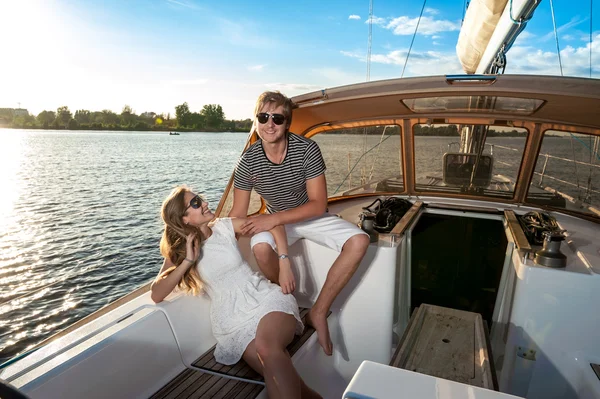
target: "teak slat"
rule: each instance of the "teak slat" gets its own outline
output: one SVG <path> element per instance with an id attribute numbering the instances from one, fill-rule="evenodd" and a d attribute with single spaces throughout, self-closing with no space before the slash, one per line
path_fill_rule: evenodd
<path id="1" fill-rule="evenodd" d="M 392 366 L 489 389 L 495 389 L 492 366 L 489 355 L 485 332 L 481 315 L 474 313 L 432 305 L 422 304 L 413 314 L 401 341 L 390 363 Z"/>
<path id="2" fill-rule="evenodd" d="M 151 397 L 153 399 L 186 399 L 195 398 L 218 399 L 254 399 L 264 388 L 263 378 L 246 363 L 243 359 L 234 365 L 224 365 L 217 362 L 214 357 L 214 346 L 198 358 L 191 366 L 210 372 L 186 369 Z M 305 322 L 309 309 L 301 308 L 300 315 L 305 325 L 305 330 L 301 336 L 295 336 L 287 348 L 291 357 L 308 340 L 315 330 Z M 257 381 L 254 383 L 234 379 L 234 377 Z"/>

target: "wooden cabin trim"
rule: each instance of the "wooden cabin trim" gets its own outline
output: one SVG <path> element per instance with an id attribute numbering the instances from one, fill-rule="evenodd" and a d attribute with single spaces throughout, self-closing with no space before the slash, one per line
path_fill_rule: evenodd
<path id="1" fill-rule="evenodd" d="M 404 215 L 398 222 L 391 231 L 390 234 L 395 234 L 399 235 L 403 234 L 406 229 L 414 219 L 420 210 L 423 205 L 423 201 L 417 200 L 412 206 Z"/>
<path id="2" fill-rule="evenodd" d="M 505 210 L 504 213 L 506 220 L 514 242 L 518 250 L 526 252 L 533 252 L 533 251 L 520 224 L 514 211 L 510 210 Z"/>

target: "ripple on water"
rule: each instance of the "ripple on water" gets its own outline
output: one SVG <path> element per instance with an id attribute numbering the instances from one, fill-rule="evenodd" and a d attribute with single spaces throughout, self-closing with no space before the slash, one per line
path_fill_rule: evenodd
<path id="1" fill-rule="evenodd" d="M 10 358 L 152 279 L 158 271 L 162 262 L 158 247 L 162 227 L 159 212 L 163 200 L 173 187 L 179 184 L 186 184 L 205 194 L 213 206 L 217 204 L 246 140 L 246 134 L 186 134 L 179 136 L 177 141 L 161 133 L 145 133 L 5 131 L 0 130 L 0 134 L 22 134 L 24 149 L 13 177 L 18 194 L 12 209 L 6 210 L 5 223 L 0 226 L 0 360 Z"/>

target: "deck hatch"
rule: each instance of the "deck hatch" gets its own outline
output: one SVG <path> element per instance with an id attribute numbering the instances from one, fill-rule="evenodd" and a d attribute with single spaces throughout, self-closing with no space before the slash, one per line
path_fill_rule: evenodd
<path id="1" fill-rule="evenodd" d="M 545 101 L 538 99 L 522 98 L 491 96 L 445 96 L 443 97 L 431 97 L 408 99 L 401 100 L 405 106 L 415 113 L 450 112 L 479 112 L 505 114 L 526 115 L 530 115 L 537 111 Z"/>

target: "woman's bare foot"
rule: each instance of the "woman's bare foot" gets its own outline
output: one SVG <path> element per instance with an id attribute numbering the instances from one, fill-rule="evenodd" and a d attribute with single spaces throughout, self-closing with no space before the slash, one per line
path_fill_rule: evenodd
<path id="1" fill-rule="evenodd" d="M 307 313 L 306 320 L 307 324 L 311 325 L 316 330 L 318 337 L 319 344 L 321 345 L 326 355 L 331 356 L 333 347 L 331 340 L 326 316 L 327 312 L 321 314 L 317 312 L 313 308 Z"/>

